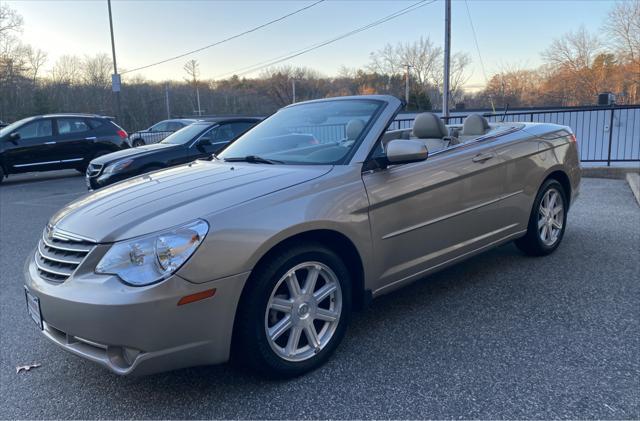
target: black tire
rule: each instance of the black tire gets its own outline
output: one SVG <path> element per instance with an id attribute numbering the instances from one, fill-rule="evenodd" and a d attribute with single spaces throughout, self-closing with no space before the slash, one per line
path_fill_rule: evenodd
<path id="1" fill-rule="evenodd" d="M 138 138 L 132 141 L 132 147 L 137 147 L 144 146 L 145 144 L 145 143 L 142 139 Z"/>
<path id="2" fill-rule="evenodd" d="M 232 362 L 251 369 L 270 378 L 288 378 L 298 376 L 317 368 L 328 360 L 344 337 L 351 315 L 351 281 L 348 269 L 337 254 L 319 243 L 301 243 L 275 253 L 264 263 L 255 268 L 243 293 L 237 312 L 234 334 Z M 332 334 L 321 348 L 313 349 L 304 328 L 299 340 L 311 355 L 300 361 L 287 361 L 273 349 L 266 331 L 272 313 L 267 313 L 267 307 L 272 295 L 277 292 L 276 287 L 281 282 L 284 275 L 297 266 L 310 262 L 318 262 L 332 270 L 340 287 L 341 310 Z M 300 317 L 301 306 L 291 312 L 291 317 Z M 284 332 L 281 337 L 289 341 Z M 292 334 L 293 328 L 289 328 L 288 335 Z M 335 303 L 335 297 L 331 297 L 331 303 Z M 310 317 L 311 323 L 315 323 L 314 317 Z"/>
<path id="3" fill-rule="evenodd" d="M 515 241 L 516 246 L 527 255 L 536 256 L 542 256 L 550 254 L 557 249 L 561 242 L 566 228 L 568 205 L 566 193 L 560 183 L 554 179 L 548 179 L 543 184 L 539 190 L 535 200 L 533 206 L 529 220 L 527 232 L 525 236 Z M 557 236 L 553 236 L 554 240 L 551 242 L 552 236 L 545 242 L 539 228 L 539 223 L 544 223 L 540 220 L 545 220 L 545 216 L 541 212 L 541 203 L 547 194 L 547 192 L 557 191 L 559 200 L 562 202 L 562 216 L 557 218 L 561 220 L 562 224 L 561 228 L 554 227 L 554 229 L 558 229 Z M 547 231 L 551 228 L 547 226 Z"/>

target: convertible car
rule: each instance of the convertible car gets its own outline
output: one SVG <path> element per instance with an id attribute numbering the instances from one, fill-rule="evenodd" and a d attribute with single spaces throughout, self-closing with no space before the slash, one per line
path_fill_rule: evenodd
<path id="1" fill-rule="evenodd" d="M 46 337 L 67 351 L 101 364 L 117 374 L 145 374 L 188 366 L 221 363 L 230 359 L 270 376 L 285 377 L 303 374 L 327 361 L 345 335 L 351 313 L 380 296 L 487 249 L 512 241 L 527 255 L 544 256 L 560 246 L 567 223 L 567 213 L 578 195 L 580 175 L 576 141 L 570 127 L 539 123 L 489 123 L 480 115 L 469 116 L 462 125 L 446 125 L 434 113 L 419 114 L 410 130 L 388 130 L 402 104 L 395 97 L 374 95 L 334 98 L 294 104 L 284 108 L 251 129 L 210 160 L 190 163 L 119 182 L 71 202 L 52 217 L 25 265 L 25 290 L 28 313 Z"/>

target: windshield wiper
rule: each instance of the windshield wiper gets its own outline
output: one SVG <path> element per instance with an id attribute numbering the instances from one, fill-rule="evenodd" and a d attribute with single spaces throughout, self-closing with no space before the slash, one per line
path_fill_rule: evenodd
<path id="1" fill-rule="evenodd" d="M 285 162 L 281 161 L 268 159 L 255 155 L 249 155 L 242 157 L 235 157 L 223 158 L 227 162 L 244 162 L 255 163 L 276 164 L 282 164 Z"/>

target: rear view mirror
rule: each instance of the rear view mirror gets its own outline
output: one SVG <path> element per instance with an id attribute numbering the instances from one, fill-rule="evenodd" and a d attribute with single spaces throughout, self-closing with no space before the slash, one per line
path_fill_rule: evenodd
<path id="1" fill-rule="evenodd" d="M 399 164 L 422 161 L 427 159 L 428 155 L 428 151 L 427 148 L 423 142 L 415 140 L 399 139 L 393 139 L 387 145 L 387 149 L 386 153 L 387 159 L 390 164 Z"/>

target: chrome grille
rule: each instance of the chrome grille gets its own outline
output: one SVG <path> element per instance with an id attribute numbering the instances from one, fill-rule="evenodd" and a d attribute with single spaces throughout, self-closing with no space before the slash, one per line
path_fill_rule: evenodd
<path id="1" fill-rule="evenodd" d="M 102 164 L 98 164 L 90 163 L 88 167 L 87 168 L 86 175 L 89 177 L 95 177 L 99 175 L 101 173 L 103 166 Z"/>
<path id="2" fill-rule="evenodd" d="M 35 263 L 41 277 L 46 280 L 53 283 L 62 283 L 74 272 L 88 254 L 93 249 L 94 244 L 90 242 L 82 240 L 78 240 L 67 237 L 51 236 L 48 235 L 48 230 L 45 230 L 38 246 L 35 256 Z"/>

